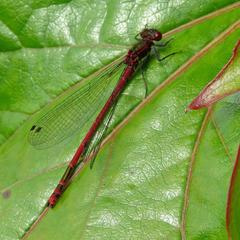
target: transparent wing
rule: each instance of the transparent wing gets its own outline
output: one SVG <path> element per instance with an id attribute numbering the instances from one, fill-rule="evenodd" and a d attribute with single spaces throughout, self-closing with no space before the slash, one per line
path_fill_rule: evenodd
<path id="1" fill-rule="evenodd" d="M 119 60 L 119 62 L 105 69 L 105 71 L 98 75 L 73 93 L 43 115 L 32 127 L 29 134 L 29 142 L 37 148 L 45 148 L 56 144 L 68 137 L 84 126 L 87 121 L 98 111 L 100 110 L 104 103 L 104 100 L 109 97 L 121 73 L 125 66 L 122 60 Z"/>
<path id="2" fill-rule="evenodd" d="M 92 169 L 94 162 L 100 148 L 102 142 L 105 137 L 110 123 L 116 106 L 117 105 L 117 101 L 116 99 L 114 103 L 111 107 L 111 108 L 106 116 L 104 120 L 98 129 L 93 138 L 88 148 L 85 156 L 83 160 L 84 161 L 89 158 L 91 158 L 90 168 Z"/>

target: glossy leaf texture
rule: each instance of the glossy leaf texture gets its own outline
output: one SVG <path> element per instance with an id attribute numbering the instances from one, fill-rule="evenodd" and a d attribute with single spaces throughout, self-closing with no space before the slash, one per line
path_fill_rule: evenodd
<path id="1" fill-rule="evenodd" d="M 209 109 L 186 113 L 183 111 L 193 98 L 213 79 L 230 57 L 234 46 L 240 35 L 239 22 L 240 2 L 227 0 L 217 1 L 210 0 L 172 1 L 96 1 L 84 0 L 66 1 L 62 0 L 46 1 L 11 1 L 1 0 L 0 5 L 0 130 L 1 134 L 0 163 L 0 184 L 1 188 L 0 209 L 0 239 L 61 239 L 211 239 L 227 239 L 225 216 L 228 189 L 239 139 L 240 110 L 238 93 L 226 98 Z M 159 50 L 162 57 L 175 51 L 179 53 L 159 63 L 152 57 L 145 70 L 145 75 L 150 95 L 145 99 L 145 90 L 141 72 L 137 73 L 125 90 L 117 106 L 111 124 L 109 134 L 96 159 L 93 171 L 87 165 L 73 181 L 55 208 L 39 219 L 49 196 L 58 182 L 74 152 L 89 127 L 87 126 L 65 141 L 51 148 L 39 150 L 31 146 L 28 141 L 28 133 L 31 126 L 42 114 L 80 86 L 86 78 L 90 79 L 94 74 L 124 55 L 135 41 L 134 36 L 147 24 L 164 32 L 164 41 L 174 38 L 166 48 Z"/>
<path id="2" fill-rule="evenodd" d="M 188 107 L 188 109 L 199 109 L 203 107 L 207 107 L 214 103 L 215 102 L 220 100 L 223 98 L 232 94 L 240 91 L 240 38 L 237 42 L 235 47 L 234 47 L 232 55 L 230 59 L 217 75 L 201 92 L 191 103 Z"/>
<path id="3" fill-rule="evenodd" d="M 229 239 L 239 239 L 240 232 L 239 229 L 239 221 L 240 217 L 239 215 L 239 211 L 236 211 L 236 210 L 240 204 L 239 203 L 239 187 L 240 176 L 239 172 L 240 150 L 240 146 L 239 146 L 234 167 L 233 174 L 232 172 L 231 182 L 228 194 L 227 211 L 227 220 L 226 218 L 228 232 L 229 234 Z"/>

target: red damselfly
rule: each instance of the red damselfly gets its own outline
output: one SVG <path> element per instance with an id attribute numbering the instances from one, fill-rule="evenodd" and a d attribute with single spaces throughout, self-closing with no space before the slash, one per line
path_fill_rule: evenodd
<path id="1" fill-rule="evenodd" d="M 89 156 L 94 159 L 98 151 L 103 138 L 113 114 L 117 102 L 126 85 L 138 68 L 143 66 L 149 57 L 152 49 L 159 61 L 176 53 L 172 53 L 162 58 L 161 59 L 156 48 L 165 46 L 170 42 L 160 43 L 155 43 L 162 39 L 162 34 L 158 30 L 146 28 L 136 36 L 138 43 L 130 49 L 125 57 L 116 64 L 106 68 L 104 72 L 100 74 L 86 85 L 69 96 L 62 102 L 44 115 L 34 124 L 30 130 L 29 139 L 30 143 L 35 146 L 41 148 L 47 147 L 61 141 L 72 134 L 78 129 L 82 127 L 96 111 L 100 107 L 99 102 L 101 97 L 108 94 L 108 98 L 86 135 L 80 144 L 57 186 L 48 200 L 47 206 L 54 207 L 58 200 L 69 184 L 80 163 L 85 163 Z M 107 91 L 108 86 L 120 70 L 123 69 L 119 79 L 111 92 Z"/>

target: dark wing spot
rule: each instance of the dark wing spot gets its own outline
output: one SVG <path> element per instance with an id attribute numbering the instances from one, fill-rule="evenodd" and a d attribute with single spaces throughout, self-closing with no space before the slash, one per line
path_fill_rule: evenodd
<path id="1" fill-rule="evenodd" d="M 36 127 L 36 125 L 33 125 L 30 130 L 31 131 L 33 131 Z"/>
<path id="2" fill-rule="evenodd" d="M 36 133 L 40 132 L 40 131 L 42 128 L 43 127 L 38 127 L 35 131 Z"/>

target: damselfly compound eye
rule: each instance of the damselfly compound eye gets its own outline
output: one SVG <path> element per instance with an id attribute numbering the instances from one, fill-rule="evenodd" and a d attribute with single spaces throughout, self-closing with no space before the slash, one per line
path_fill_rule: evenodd
<path id="1" fill-rule="evenodd" d="M 140 34 L 141 37 L 146 40 L 154 41 L 158 41 L 162 39 L 162 35 L 161 32 L 158 31 L 154 29 L 144 29 Z"/>
<path id="2" fill-rule="evenodd" d="M 154 39 L 152 39 L 158 41 L 162 39 L 162 33 L 158 31 L 156 31 L 154 35 Z"/>

